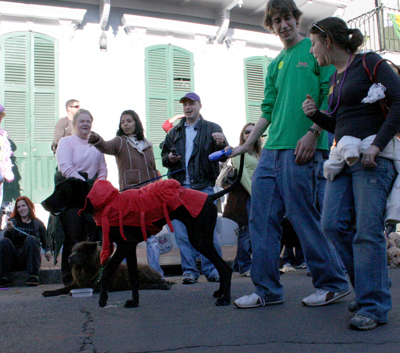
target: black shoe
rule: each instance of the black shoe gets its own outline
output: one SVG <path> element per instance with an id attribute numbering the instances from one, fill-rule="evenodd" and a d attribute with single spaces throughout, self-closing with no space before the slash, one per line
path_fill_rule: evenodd
<path id="1" fill-rule="evenodd" d="M 26 283 L 27 286 L 38 286 L 39 282 L 39 280 L 38 276 L 30 275 Z"/>
<path id="2" fill-rule="evenodd" d="M 355 299 L 354 299 L 350 301 L 348 305 L 348 311 L 352 313 L 354 312 L 358 312 L 360 309 L 360 308 Z"/>
<path id="3" fill-rule="evenodd" d="M 0 280 L 0 287 L 5 287 L 9 286 L 12 282 L 10 281 L 8 277 L 1 277 Z"/>

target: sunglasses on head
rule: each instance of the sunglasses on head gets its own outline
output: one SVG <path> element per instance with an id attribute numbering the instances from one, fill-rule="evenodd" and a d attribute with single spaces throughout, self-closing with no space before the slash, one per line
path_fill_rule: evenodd
<path id="1" fill-rule="evenodd" d="M 70 107 L 78 109 L 80 108 L 80 105 L 72 105 L 74 106 L 70 106 Z"/>
<path id="2" fill-rule="evenodd" d="M 326 33 L 322 28 L 317 25 L 317 21 L 314 21 L 312 27 L 315 27 L 323 33 Z"/>
<path id="3" fill-rule="evenodd" d="M 251 130 L 246 130 L 245 129 L 244 134 L 249 134 L 253 131 Z"/>

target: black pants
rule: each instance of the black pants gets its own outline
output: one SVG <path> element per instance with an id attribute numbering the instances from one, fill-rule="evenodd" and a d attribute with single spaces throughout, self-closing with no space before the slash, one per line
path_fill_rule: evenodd
<path id="1" fill-rule="evenodd" d="M 0 277 L 8 277 L 10 280 L 11 271 L 27 271 L 29 275 L 33 275 L 38 276 L 41 263 L 40 244 L 37 238 L 33 236 L 27 236 L 22 247 L 17 249 L 9 238 L 3 238 L 0 242 Z"/>
<path id="2" fill-rule="evenodd" d="M 66 286 L 71 283 L 73 278 L 72 277 L 71 267 L 68 258 L 72 251 L 73 246 L 79 242 L 88 240 L 91 241 L 101 241 L 101 233 L 95 223 L 92 216 L 82 213 L 79 217 L 78 214 L 79 208 L 74 208 L 66 211 L 59 215 L 65 236 L 62 253 L 61 269 L 63 282 Z"/>

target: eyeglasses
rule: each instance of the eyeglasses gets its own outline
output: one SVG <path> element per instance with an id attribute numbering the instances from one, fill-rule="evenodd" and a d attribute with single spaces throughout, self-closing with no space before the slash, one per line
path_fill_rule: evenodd
<path id="1" fill-rule="evenodd" d="M 249 134 L 253 131 L 251 130 L 246 130 L 245 129 L 244 134 Z"/>
<path id="2" fill-rule="evenodd" d="M 317 25 L 317 21 L 314 21 L 312 27 L 315 27 L 319 30 L 324 33 L 326 33 L 322 28 Z"/>
<path id="3" fill-rule="evenodd" d="M 71 106 L 68 107 L 70 107 L 78 109 L 80 108 L 80 105 L 75 105 Z"/>

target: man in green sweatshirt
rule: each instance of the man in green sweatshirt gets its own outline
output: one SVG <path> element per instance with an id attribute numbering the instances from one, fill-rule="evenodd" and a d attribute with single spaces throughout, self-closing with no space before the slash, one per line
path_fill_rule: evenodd
<path id="1" fill-rule="evenodd" d="M 322 157 L 322 150 L 327 150 L 327 137 L 320 127 L 314 124 L 307 118 L 302 109 L 302 104 L 308 92 L 312 93 L 321 109 L 326 109 L 329 78 L 333 71 L 333 67 L 321 68 L 310 53 L 311 41 L 301 36 L 297 28 L 301 13 L 293 0 L 270 0 L 267 5 L 264 25 L 278 35 L 285 48 L 269 65 L 265 85 L 265 98 L 261 105 L 262 114 L 245 144 L 234 149 L 232 156 L 244 153 L 268 129 L 268 138 L 263 150 L 260 161 L 253 175 L 250 226 L 250 231 L 253 253 L 251 277 L 255 286 L 255 293 L 238 298 L 234 303 L 239 308 L 250 308 L 283 303 L 284 298 L 279 276 L 279 264 L 280 244 L 282 233 L 281 225 L 284 215 L 289 219 L 300 240 L 308 267 L 311 273 L 316 292 L 302 301 L 305 306 L 320 306 L 328 304 L 350 293 L 349 285 L 340 264 L 338 255 L 321 230 L 320 215 L 316 207 L 316 183 L 317 169 Z"/>

